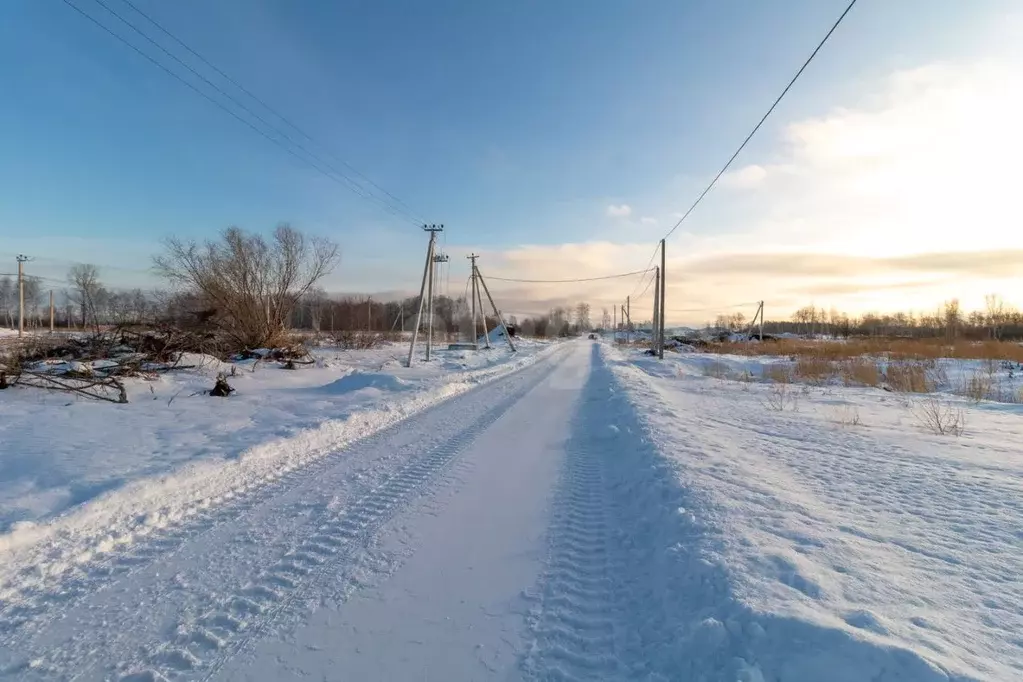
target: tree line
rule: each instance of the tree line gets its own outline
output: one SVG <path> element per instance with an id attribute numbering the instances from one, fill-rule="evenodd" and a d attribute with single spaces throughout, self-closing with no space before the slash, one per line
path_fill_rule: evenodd
<path id="1" fill-rule="evenodd" d="M 1023 340 L 1023 313 L 1005 302 L 1001 295 L 991 294 L 985 297 L 985 309 L 965 312 L 957 299 L 948 300 L 933 312 L 905 312 L 883 313 L 870 312 L 857 316 L 848 314 L 833 308 L 829 310 L 808 305 L 797 310 L 787 319 L 767 319 L 763 325 L 763 333 L 774 335 L 788 333 L 804 335 L 823 335 L 846 338 L 852 336 L 882 336 L 926 339 L 931 338 L 982 340 Z M 717 316 L 713 328 L 744 333 L 749 327 L 749 320 L 742 312 Z"/>
<path id="2" fill-rule="evenodd" d="M 268 237 L 232 227 L 222 232 L 219 238 L 201 242 L 168 239 L 162 252 L 154 257 L 154 270 L 168 286 L 159 290 L 119 290 L 105 286 L 100 268 L 90 264 L 77 264 L 68 271 L 65 285 L 56 291 L 54 322 L 59 328 L 98 329 L 112 325 L 172 325 L 176 327 L 204 329 L 228 337 L 237 346 L 250 348 L 280 344 L 289 330 L 311 330 L 317 332 L 362 331 L 377 332 L 412 331 L 419 307 L 418 295 L 384 302 L 368 296 L 330 295 L 318 284 L 338 264 L 338 246 L 329 240 L 308 237 L 284 223 Z M 549 314 L 526 318 L 519 326 L 514 316 L 505 321 L 527 335 L 562 336 L 590 328 L 589 304 L 578 304 L 574 309 L 554 308 Z M 463 297 L 440 296 L 434 297 L 434 330 L 440 334 L 459 334 L 472 338 L 471 304 Z M 25 276 L 26 328 L 44 328 L 49 326 L 49 295 L 39 278 Z M 0 278 L 0 323 L 13 328 L 18 325 L 18 285 L 15 277 Z M 494 315 L 483 315 L 479 318 L 487 331 L 498 327 L 500 322 Z"/>

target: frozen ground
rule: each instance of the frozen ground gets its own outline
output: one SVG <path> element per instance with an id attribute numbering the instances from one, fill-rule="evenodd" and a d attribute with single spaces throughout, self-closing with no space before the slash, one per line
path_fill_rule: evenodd
<path id="1" fill-rule="evenodd" d="M 877 390 L 833 389 L 802 395 L 798 411 L 775 412 L 764 405 L 764 388 L 679 373 L 676 361 L 659 362 L 580 340 L 558 345 L 504 374 L 409 415 L 354 442 L 313 429 L 250 449 L 237 463 L 213 457 L 191 477 L 179 466 L 173 475 L 145 479 L 1 538 L 0 680 L 175 680 L 683 680 L 738 682 L 1017 680 L 1023 670 L 1021 555 L 1020 414 L 1010 407 L 968 407 L 973 426 L 964 438 L 938 438 L 916 429 L 894 397 Z M 348 381 L 401 396 L 391 372 Z M 200 491 L 206 478 L 223 492 L 180 507 L 181 491 Z M 861 411 L 858 427 L 838 423 L 851 407 Z M 239 485 L 225 487 L 237 465 Z"/>
<path id="2" fill-rule="evenodd" d="M 239 470 L 258 461 L 260 469 L 296 465 L 485 380 L 533 361 L 545 345 L 526 341 L 514 356 L 501 346 L 485 353 L 438 351 L 432 363 L 417 361 L 412 369 L 402 367 L 408 346 L 392 345 L 368 351 L 340 351 L 328 348 L 314 349 L 318 364 L 286 372 L 276 363 L 239 362 L 229 380 L 237 392 L 226 400 L 199 394 L 212 387 L 216 373 L 232 369 L 212 358 L 190 357 L 183 364 L 198 365 L 198 369 L 164 374 L 156 381 L 129 380 L 129 404 L 112 405 L 31 389 L 0 390 L 0 533 L 45 520 L 104 493 L 131 487 L 136 481 L 189 472 L 202 477 L 227 465 Z"/>
<path id="3" fill-rule="evenodd" d="M 778 662 L 772 670 L 818 671 L 816 679 L 878 679 L 874 676 L 904 665 L 908 679 L 945 679 L 937 672 L 925 676 L 921 660 L 950 674 L 988 680 L 1023 679 L 1023 453 L 1023 406 L 948 399 L 965 412 L 968 426 L 964 437 L 936 436 L 921 426 L 907 397 L 867 388 L 796 388 L 798 403 L 780 412 L 770 408 L 770 386 L 709 378 L 691 370 L 695 357 L 672 355 L 663 363 L 635 354 L 626 362 L 613 350 L 618 361 L 615 372 L 643 411 L 658 447 L 673 464 L 683 486 L 698 495 L 698 502 L 678 512 L 705 521 L 720 540 L 711 560 L 725 568 L 740 609 L 714 618 L 738 618 L 744 633 L 752 616 L 763 626 L 762 640 L 784 648 L 785 640 L 811 642 L 813 654 Z M 719 636 L 737 650 L 750 650 L 750 639 L 727 628 Z"/>

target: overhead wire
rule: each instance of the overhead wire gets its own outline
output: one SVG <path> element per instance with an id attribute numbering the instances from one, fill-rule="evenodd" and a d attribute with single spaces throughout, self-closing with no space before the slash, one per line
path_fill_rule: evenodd
<path id="1" fill-rule="evenodd" d="M 669 309 L 665 312 L 676 313 L 707 312 L 712 312 L 722 310 L 759 305 L 760 301 L 750 301 L 752 302 L 747 302 L 729 305 L 700 308 L 678 309 Z"/>
<path id="2" fill-rule="evenodd" d="M 129 0 L 120 0 L 122 2 L 172 40 L 239 90 L 309 141 L 321 147 L 326 147 L 305 131 L 237 81 L 191 47 L 156 20 L 139 8 Z M 361 178 L 367 184 L 384 194 L 396 204 L 404 208 L 421 223 L 429 222 L 422 219 L 403 201 L 382 187 L 343 159 L 327 150 L 328 154 L 354 174 Z"/>
<path id="3" fill-rule="evenodd" d="M 339 171 L 319 156 L 295 140 L 285 132 L 271 123 L 233 96 L 225 91 L 159 43 L 137 26 L 112 9 L 102 0 L 92 0 L 97 4 L 151 44 L 223 96 L 295 147 L 304 152 L 344 180 L 343 185 L 358 195 L 376 203 L 385 210 L 413 224 L 420 225 L 423 221 L 393 206 L 370 192 L 343 172 Z"/>
<path id="4" fill-rule="evenodd" d="M 113 30 L 70 0 L 61 0 L 69 7 L 111 36 L 184 85 L 270 142 L 278 146 L 297 159 L 308 165 L 329 179 L 360 196 L 376 203 L 381 207 L 401 219 L 419 226 L 423 222 L 391 205 L 379 197 L 370 193 L 355 181 L 295 141 L 291 137 L 218 86 L 164 47 L 135 25 L 112 9 L 101 0 L 93 0 L 105 10 L 198 78 L 218 93 L 310 157 L 306 158 L 227 106 Z M 331 172 L 326 171 L 323 166 L 327 167 Z"/>
<path id="5" fill-rule="evenodd" d="M 638 275 L 647 273 L 650 270 L 637 270 L 638 271 L 603 276 L 584 278 L 577 278 L 553 280 L 537 280 L 527 279 L 507 278 L 488 275 L 486 279 L 498 281 L 518 283 L 571 283 L 615 279 Z"/>
<path id="6" fill-rule="evenodd" d="M 806 69 L 855 5 L 858 0 L 850 0 L 848 5 L 785 87 L 732 155 L 694 202 L 667 233 L 663 239 L 668 239 L 701 202 L 727 170 L 747 145 Z"/>
<path id="7" fill-rule="evenodd" d="M 817 55 L 855 5 L 858 0 L 851 0 L 824 36 L 760 119 L 727 161 L 689 207 L 663 237 L 662 241 L 669 238 L 697 207 L 716 184 L 748 144 Z M 646 267 L 650 267 L 660 248 L 659 241 Z"/>

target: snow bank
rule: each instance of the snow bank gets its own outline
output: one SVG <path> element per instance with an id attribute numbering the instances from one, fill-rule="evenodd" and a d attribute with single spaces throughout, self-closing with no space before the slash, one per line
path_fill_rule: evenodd
<path id="1" fill-rule="evenodd" d="M 348 375 L 321 387 L 312 390 L 317 393 L 338 394 L 352 392 L 367 389 L 375 389 L 379 391 L 399 392 L 412 388 L 411 384 L 391 374 L 372 372 L 363 372 L 357 370 Z"/>
<path id="2" fill-rule="evenodd" d="M 639 442 L 654 444 L 644 471 L 664 478 L 635 486 L 635 495 L 658 495 L 663 509 L 658 517 L 647 512 L 646 527 L 677 535 L 658 544 L 686 554 L 683 581 L 693 581 L 692 602 L 678 607 L 699 610 L 702 625 L 679 624 L 681 647 L 700 660 L 715 656 L 723 666 L 734 665 L 732 679 L 804 681 L 831 680 L 1007 680 L 1023 678 L 1023 585 L 1018 578 L 1023 572 L 1023 462 L 1018 445 L 1023 435 L 1023 413 L 1018 406 L 961 403 L 970 427 L 963 438 L 934 436 L 919 426 L 903 398 L 872 389 L 832 387 L 800 391 L 797 410 L 775 411 L 768 406 L 766 385 L 723 381 L 688 372 L 680 374 L 672 363 L 629 357 L 607 348 L 618 381 L 640 413 Z M 692 680 L 709 671 L 694 663 Z"/>
<path id="3" fill-rule="evenodd" d="M 32 579 L 45 580 L 64 571 L 70 564 L 148 534 L 153 528 L 177 525 L 199 511 L 265 485 L 310 462 L 470 388 L 532 363 L 555 346 L 528 343 L 519 354 L 492 352 L 485 358 L 466 358 L 454 367 L 440 360 L 403 369 L 395 359 L 396 348 L 341 353 L 325 352 L 317 366 L 294 371 L 265 366 L 239 372 L 229 379 L 238 391 L 231 398 L 219 399 L 197 394 L 210 386 L 220 367 L 163 376 L 159 382 L 131 382 L 129 405 L 113 405 L 70 401 L 65 397 L 24 390 L 0 391 L 0 410 L 5 438 L 0 460 L 0 519 L 8 526 L 0 538 L 0 603 L 8 586 L 15 582 L 25 590 L 24 580 L 14 580 L 28 566 Z"/>

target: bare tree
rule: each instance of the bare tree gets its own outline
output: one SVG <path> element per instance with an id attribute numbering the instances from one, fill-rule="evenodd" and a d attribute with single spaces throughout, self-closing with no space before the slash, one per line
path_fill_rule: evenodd
<path id="1" fill-rule="evenodd" d="M 4 276 L 0 281 L 0 313 L 6 320 L 7 327 L 14 327 L 14 312 L 17 307 L 17 286 L 14 280 L 9 276 Z"/>
<path id="2" fill-rule="evenodd" d="M 575 322 L 580 331 L 586 330 L 588 331 L 591 325 L 590 318 L 591 307 L 589 303 L 581 302 L 576 305 L 575 312 Z"/>
<path id="3" fill-rule="evenodd" d="M 992 339 L 1000 339 L 1001 329 L 1005 322 L 1006 312 L 1004 303 L 1001 297 L 996 294 L 989 294 L 985 296 L 985 301 L 987 313 L 987 323 L 991 330 Z"/>
<path id="4" fill-rule="evenodd" d="M 80 307 L 83 327 L 88 326 L 90 316 L 98 329 L 99 321 L 96 312 L 96 301 L 102 288 L 99 279 L 99 271 L 96 266 L 88 264 L 77 264 L 72 267 L 68 274 L 68 281 L 72 288 L 70 295 L 71 301 Z"/>
<path id="5" fill-rule="evenodd" d="M 962 320 L 960 305 L 958 299 L 954 298 L 944 303 L 943 314 L 946 330 L 947 339 L 950 343 L 956 340 Z"/>
<path id="6" fill-rule="evenodd" d="M 171 238 L 166 242 L 164 253 L 154 258 L 155 270 L 173 285 L 199 294 L 216 313 L 215 318 L 223 330 L 239 344 L 250 348 L 275 345 L 281 341 L 291 312 L 306 293 L 335 267 L 339 257 L 337 244 L 323 238 L 308 238 L 286 223 L 277 227 L 269 241 L 259 234 L 249 234 L 236 227 L 225 229 L 220 239 L 203 244 Z"/>

